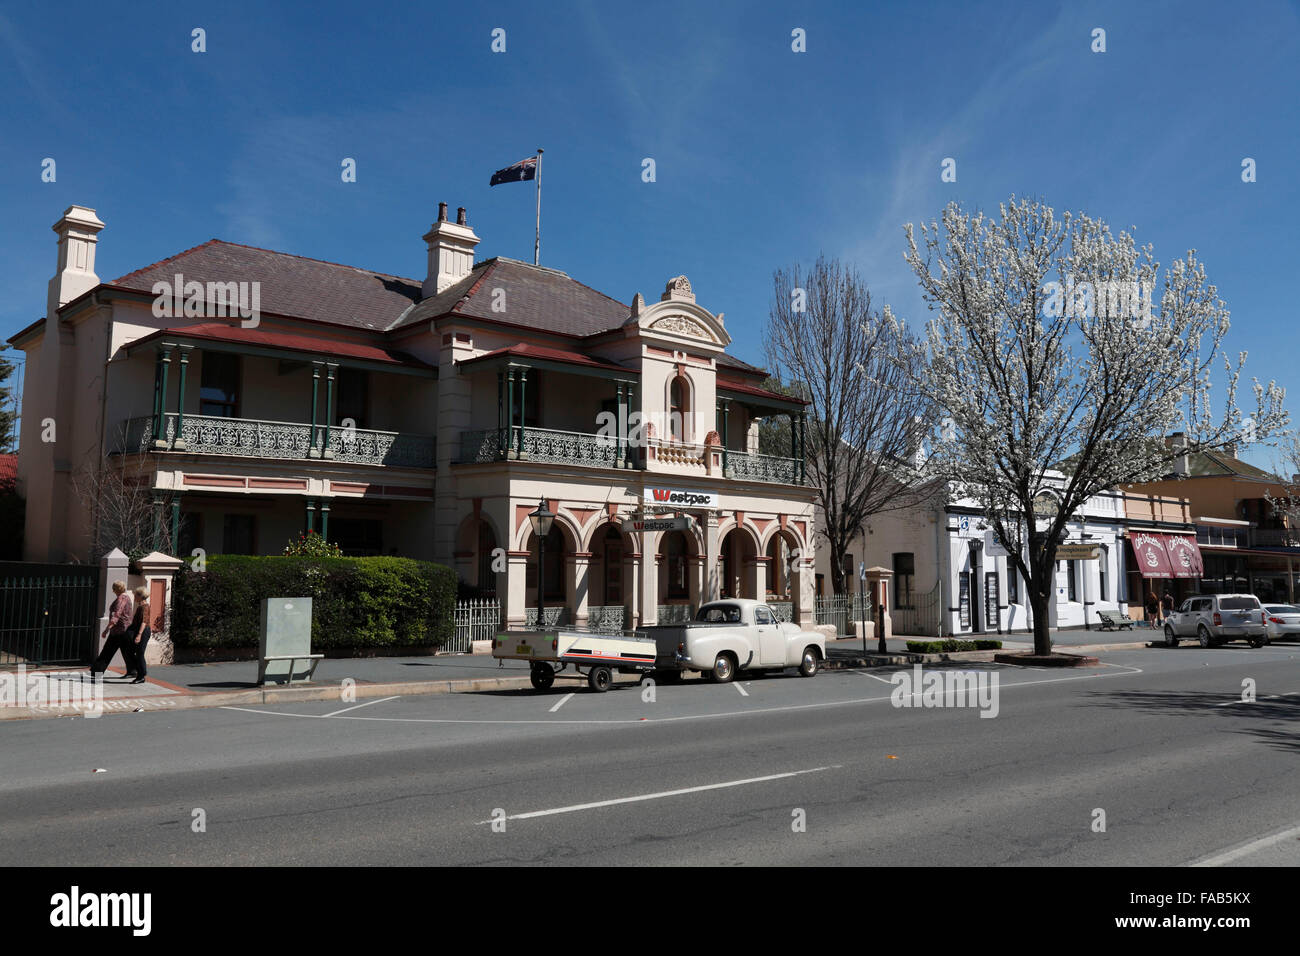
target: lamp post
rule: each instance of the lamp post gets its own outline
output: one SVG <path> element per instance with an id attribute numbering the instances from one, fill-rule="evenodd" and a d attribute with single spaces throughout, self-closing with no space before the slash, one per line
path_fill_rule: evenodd
<path id="1" fill-rule="evenodd" d="M 545 624 L 544 615 L 544 600 L 545 586 L 544 571 L 545 541 L 551 529 L 555 516 L 548 508 L 545 499 L 540 499 L 537 510 L 529 514 L 529 520 L 534 533 L 538 541 L 537 609 L 537 629 L 543 629 Z"/>

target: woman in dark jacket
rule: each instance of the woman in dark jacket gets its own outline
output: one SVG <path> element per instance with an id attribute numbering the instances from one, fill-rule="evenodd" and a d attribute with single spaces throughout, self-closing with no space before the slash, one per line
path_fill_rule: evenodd
<path id="1" fill-rule="evenodd" d="M 1147 597 L 1146 606 L 1149 626 L 1154 628 L 1161 625 L 1160 610 L 1161 608 L 1160 601 L 1154 590 L 1150 590 Z"/>
<path id="2" fill-rule="evenodd" d="M 149 624 L 150 616 L 149 596 L 147 587 L 139 586 L 133 592 L 135 598 L 134 613 L 124 646 L 130 650 L 132 659 L 127 662 L 128 670 L 134 672 L 134 679 L 131 683 L 143 683 L 147 675 L 147 667 L 145 661 L 145 654 L 151 633 Z"/>

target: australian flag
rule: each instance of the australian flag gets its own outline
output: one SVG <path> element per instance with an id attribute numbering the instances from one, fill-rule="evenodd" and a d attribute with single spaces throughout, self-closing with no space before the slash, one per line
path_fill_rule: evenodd
<path id="1" fill-rule="evenodd" d="M 490 187 L 498 184 L 532 180 L 536 179 L 538 156 L 531 156 L 503 169 L 497 171 L 491 176 Z"/>

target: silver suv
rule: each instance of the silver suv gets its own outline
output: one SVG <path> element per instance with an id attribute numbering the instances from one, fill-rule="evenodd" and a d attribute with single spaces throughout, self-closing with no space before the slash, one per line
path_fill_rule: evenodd
<path id="1" fill-rule="evenodd" d="M 1254 647 L 1263 647 L 1268 639 L 1263 609 L 1259 600 L 1254 595 L 1200 595 L 1187 598 L 1180 607 L 1168 616 L 1164 629 L 1166 647 L 1176 647 L 1180 639 L 1196 638 L 1202 647 L 1217 647 L 1229 641 L 1244 640 Z"/>

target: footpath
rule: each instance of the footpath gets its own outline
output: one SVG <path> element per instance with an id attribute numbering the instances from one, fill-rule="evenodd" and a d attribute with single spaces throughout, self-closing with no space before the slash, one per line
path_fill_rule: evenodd
<path id="1" fill-rule="evenodd" d="M 151 666 L 147 681 L 135 685 L 116 670 L 108 671 L 99 685 L 96 705 L 105 714 L 276 704 L 318 700 L 364 700 L 380 697 L 473 692 L 530 687 L 527 663 L 517 660 L 498 661 L 487 654 L 409 657 L 338 658 L 321 660 L 310 684 L 259 686 L 256 682 L 258 664 L 256 660 Z M 0 698 L 0 720 L 65 717 L 85 719 L 93 690 L 85 667 L 0 672 L 0 680 L 11 684 Z M 877 641 L 869 640 L 865 654 L 861 639 L 827 641 L 826 669 L 991 661 L 996 651 L 920 654 L 907 652 L 905 635 L 889 640 L 885 656 L 878 653 Z M 1127 632 L 1063 631 L 1053 636 L 1056 647 L 1075 653 L 1142 648 L 1156 633 L 1146 628 Z M 1003 650 L 1026 650 L 1032 647 L 1025 634 L 1003 636 Z M 636 681 L 636 676 L 623 675 L 621 682 Z"/>

